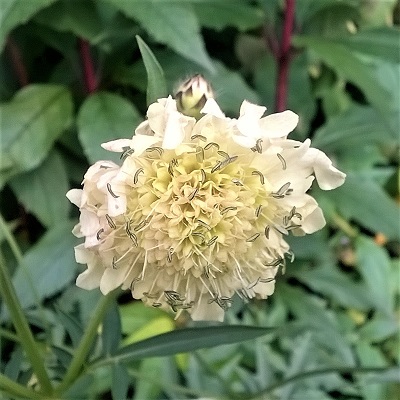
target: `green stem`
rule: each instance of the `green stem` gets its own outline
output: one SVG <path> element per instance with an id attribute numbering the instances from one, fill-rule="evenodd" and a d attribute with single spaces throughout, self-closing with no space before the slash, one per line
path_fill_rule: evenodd
<path id="1" fill-rule="evenodd" d="M 39 310 L 39 314 L 44 324 L 46 331 L 49 331 L 49 324 L 46 317 L 44 309 L 40 300 L 40 297 L 37 291 L 35 284 L 33 283 L 31 275 L 24 261 L 23 255 L 17 242 L 15 238 L 11 232 L 6 222 L 0 213 L 0 227 L 9 246 L 19 266 L 22 270 L 24 272 L 33 294 L 37 309 Z"/>
<path id="2" fill-rule="evenodd" d="M 332 223 L 341 230 L 349 237 L 352 238 L 356 238 L 358 235 L 358 230 L 350 225 L 346 219 L 335 213 L 332 216 Z"/>
<path id="3" fill-rule="evenodd" d="M 40 386 L 44 393 L 48 394 L 52 392 L 52 386 L 43 362 L 41 355 L 38 350 L 38 346 L 34 338 L 24 314 L 11 281 L 9 273 L 2 256 L 0 253 L 0 292 L 4 302 L 8 308 L 17 333 L 21 341 L 21 343 L 31 363 L 33 369 L 39 382 Z"/>
<path id="4" fill-rule="evenodd" d="M 98 328 L 103 319 L 104 315 L 107 310 L 109 305 L 113 301 L 117 291 L 114 291 L 106 296 L 102 296 L 91 318 L 77 349 L 75 350 L 73 358 L 63 379 L 56 392 L 59 396 L 78 378 L 83 367 L 85 361 L 97 334 Z"/>
<path id="5" fill-rule="evenodd" d="M 256 393 L 249 394 L 236 394 L 234 399 L 248 400 L 257 399 L 265 397 L 272 392 L 277 389 L 287 385 L 287 384 L 321 375 L 329 374 L 334 373 L 345 374 L 368 373 L 375 373 L 386 372 L 388 369 L 388 367 L 332 367 L 319 370 L 313 370 L 304 372 L 293 376 L 276 383 Z"/>
<path id="6" fill-rule="evenodd" d="M 39 393 L 33 391 L 15 382 L 9 378 L 2 374 L 0 374 L 0 392 L 5 391 L 10 394 L 19 398 L 38 399 L 43 399 L 43 395 Z"/>
<path id="7" fill-rule="evenodd" d="M 23 262 L 23 255 L 20 249 L 7 224 L 2 215 L 0 213 L 0 226 L 6 240 L 11 249 L 14 256 L 18 264 L 22 264 Z"/>
<path id="8" fill-rule="evenodd" d="M 15 334 L 14 333 L 2 328 L 0 328 L 0 337 L 4 337 L 8 339 L 17 343 L 20 343 L 20 341 L 19 337 Z"/>

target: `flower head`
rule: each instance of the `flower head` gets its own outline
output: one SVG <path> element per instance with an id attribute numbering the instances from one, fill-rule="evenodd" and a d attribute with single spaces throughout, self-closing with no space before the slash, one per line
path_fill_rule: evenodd
<path id="1" fill-rule="evenodd" d="M 295 127 L 299 118 L 291 110 L 263 117 L 266 108 L 243 101 L 238 119 L 227 119 L 213 99 L 207 100 L 200 120 L 182 114 L 177 110 L 176 101 L 169 97 L 149 106 L 146 121 L 139 125 L 133 138 L 113 141 L 103 144 L 104 149 L 121 152 L 122 166 L 102 160 L 91 166 L 85 175 L 82 190 L 73 189 L 66 196 L 81 209 L 80 223 L 74 229 L 75 235 L 85 238 L 85 242 L 75 248 L 76 259 L 89 267 L 77 278 L 77 285 L 87 289 L 99 287 L 104 294 L 120 286 L 131 291 L 133 296 L 151 306 L 171 309 L 176 312 L 186 309 L 194 319 L 210 319 L 221 320 L 235 293 L 245 298 L 265 298 L 273 293 L 276 274 L 290 252 L 284 237 L 289 234 L 302 235 L 321 229 L 326 222 L 317 203 L 307 192 L 315 177 L 321 189 L 332 189 L 344 183 L 345 174 L 336 169 L 324 153 L 311 147 L 309 139 L 303 143 L 286 138 Z"/>

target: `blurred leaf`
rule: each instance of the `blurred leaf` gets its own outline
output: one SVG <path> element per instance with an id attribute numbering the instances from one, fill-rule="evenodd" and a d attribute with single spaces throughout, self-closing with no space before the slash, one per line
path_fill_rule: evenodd
<path id="1" fill-rule="evenodd" d="M 212 347 L 224 344 L 234 343 L 253 339 L 259 336 L 265 335 L 276 328 L 263 328 L 247 326 L 212 326 L 210 327 L 188 328 L 177 330 L 152 337 L 136 343 L 125 346 L 118 351 L 114 356 L 104 359 L 107 363 L 114 362 L 125 362 L 142 358 L 164 356 L 187 352 L 203 348 Z"/>
<path id="2" fill-rule="evenodd" d="M 79 322 L 72 314 L 65 311 L 59 306 L 56 306 L 56 315 L 59 321 L 66 331 L 70 337 L 73 345 L 76 348 L 79 343 L 83 334 L 83 328 Z"/>
<path id="3" fill-rule="evenodd" d="M 213 66 L 206 52 L 203 40 L 200 34 L 200 28 L 191 4 L 187 2 L 172 0 L 164 0 L 161 2 L 157 0 L 137 0 L 131 2 L 116 0 L 102 0 L 114 5 L 118 9 L 130 17 L 138 20 L 144 29 L 159 42 L 167 45 L 180 54 L 204 67 L 210 71 L 213 71 Z"/>
<path id="4" fill-rule="evenodd" d="M 380 186 L 371 179 L 366 179 L 366 177 L 355 172 L 348 173 L 344 185 L 329 193 L 337 208 L 346 218 L 355 220 L 362 226 L 370 229 L 375 232 L 381 232 L 391 239 L 399 238 L 400 234 L 399 229 L 399 217 L 400 207 L 387 194 Z"/>
<path id="5" fill-rule="evenodd" d="M 302 282 L 314 290 L 331 299 L 336 303 L 346 307 L 356 308 L 360 310 L 367 310 L 370 305 L 368 298 L 369 291 L 364 287 L 358 283 L 351 280 L 350 276 L 339 271 L 335 265 L 329 262 L 327 263 L 323 263 L 317 267 L 305 270 L 295 271 L 297 270 L 291 271 L 291 275 L 295 277 Z"/>
<path id="6" fill-rule="evenodd" d="M 105 92 L 97 92 L 86 99 L 79 110 L 77 118 L 78 131 L 78 135 L 87 156 L 92 163 L 103 159 L 118 161 L 120 154 L 107 151 L 100 147 L 102 143 L 113 140 L 123 138 L 131 138 L 137 126 L 141 121 L 141 117 L 133 105 L 127 100 L 117 94 Z"/>
<path id="7" fill-rule="evenodd" d="M 360 88 L 364 93 L 371 104 L 385 116 L 387 112 L 387 104 L 390 100 L 392 96 L 391 92 L 382 84 L 376 78 L 376 66 L 353 51 L 340 42 L 339 44 L 333 40 L 326 39 L 321 37 L 307 36 L 296 36 L 293 40 L 294 45 L 299 46 L 304 46 L 312 50 L 329 66 L 335 70 L 347 80 Z"/>
<path id="8" fill-rule="evenodd" d="M 102 24 L 95 5 L 93 2 L 85 1 L 81 1 L 59 0 L 54 4 L 38 13 L 35 17 L 35 21 L 48 26 L 57 31 L 68 32 L 72 32 L 75 36 L 84 38 L 90 41 L 98 35 L 102 29 Z"/>
<path id="9" fill-rule="evenodd" d="M 229 69 L 222 63 L 218 61 L 214 61 L 214 65 L 216 72 L 213 74 L 208 73 L 206 69 L 199 67 L 194 63 L 168 51 L 156 52 L 157 58 L 163 66 L 165 77 L 168 84 L 169 93 L 173 93 L 178 83 L 184 79 L 197 73 L 201 73 L 210 82 L 215 93 L 217 102 L 225 112 L 230 112 L 237 116 L 241 104 L 244 99 L 254 103 L 259 103 L 260 100 L 258 95 L 247 83 L 240 73 Z M 123 66 L 117 70 L 114 79 L 121 84 L 132 86 L 140 90 L 145 90 L 145 72 L 142 63 L 137 63 L 130 66 Z"/>
<path id="10" fill-rule="evenodd" d="M 160 394 L 163 380 L 160 378 L 160 384 L 155 384 L 155 382 L 144 379 L 137 379 L 135 386 L 135 394 L 132 400 L 157 400 L 160 398 Z M 145 359 L 141 361 L 140 368 L 140 374 L 144 376 L 155 377 L 162 377 L 162 368 L 165 361 L 164 359 L 155 357 L 156 358 Z"/>
<path id="11" fill-rule="evenodd" d="M 368 106 L 354 105 L 344 113 L 330 119 L 327 123 L 317 130 L 313 138 L 313 146 L 330 151 L 337 151 L 345 148 L 361 146 L 366 143 L 371 144 L 376 144 L 395 139 L 391 131 L 387 128 L 382 119 L 372 107 Z"/>
<path id="12" fill-rule="evenodd" d="M 227 27 L 235 27 L 242 31 L 256 28 L 262 25 L 263 21 L 263 14 L 261 10 L 255 7 L 240 1 L 212 0 L 202 0 L 193 2 L 194 9 L 201 25 L 220 31 Z"/>
<path id="13" fill-rule="evenodd" d="M 362 366 L 371 366 L 375 367 L 380 366 L 384 367 L 386 363 L 382 354 L 378 349 L 368 343 L 364 341 L 358 341 L 356 344 L 356 351 L 359 359 L 360 359 Z M 365 400 L 380 400 L 388 398 L 385 393 L 385 386 L 381 383 L 377 383 L 372 380 L 367 376 L 360 375 L 359 382 L 361 387 L 361 391 Z"/>
<path id="14" fill-rule="evenodd" d="M 131 379 L 127 371 L 125 366 L 118 363 L 112 365 L 112 380 L 111 389 L 112 399 L 115 400 L 127 399 L 128 390 L 131 383 Z M 136 387 L 135 390 L 136 393 Z"/>
<path id="15" fill-rule="evenodd" d="M 44 8 L 55 2 L 57 0 L 34 0 L 30 1 L 22 0 L 1 0 L 0 7 L 0 51 L 2 50 L 7 34 L 15 27 L 28 21 L 36 13 L 43 8 Z"/>
<path id="16" fill-rule="evenodd" d="M 395 63 L 400 63 L 400 52 L 399 29 L 392 27 L 382 27 L 368 30 L 362 30 L 353 35 L 347 36 L 340 39 L 340 42 L 348 48 L 356 52 L 362 53 L 381 58 L 387 61 Z"/>
<path id="17" fill-rule="evenodd" d="M 25 87 L 16 94 L 11 101 L 0 105 L 0 112 L 1 116 L 0 129 L 2 136 L 0 143 L 0 188 L 11 176 L 21 172 L 31 170 L 37 166 L 44 160 L 55 141 L 70 124 L 72 119 L 73 105 L 69 91 L 63 86 L 40 84 L 33 84 Z"/>
<path id="18" fill-rule="evenodd" d="M 382 316 L 378 314 L 377 316 L 374 316 L 374 318 L 363 325 L 359 331 L 360 337 L 364 340 L 371 342 L 379 342 L 384 340 L 396 334 L 399 330 L 399 325 L 397 321 L 394 316 L 390 318 L 386 316 Z"/>
<path id="19" fill-rule="evenodd" d="M 304 336 L 297 338 L 294 344 L 295 346 L 290 359 L 289 364 L 285 372 L 285 377 L 286 379 L 303 371 L 305 365 L 310 366 L 310 357 L 314 357 L 315 351 L 312 351 L 312 335 L 308 331 Z M 280 392 L 280 399 L 287 400 L 291 399 L 296 385 L 296 383 L 289 383 L 282 388 Z"/>
<path id="20" fill-rule="evenodd" d="M 108 308 L 107 312 L 103 321 L 102 328 L 102 335 L 103 351 L 106 356 L 114 354 L 118 348 L 120 344 L 121 340 L 121 324 L 118 304 L 114 301 L 111 307 Z M 123 397 L 114 397 L 117 398 L 125 398 Z"/>
<path id="21" fill-rule="evenodd" d="M 365 236 L 359 236 L 356 240 L 355 244 L 358 269 L 367 285 L 370 293 L 370 301 L 376 308 L 378 310 L 382 311 L 385 315 L 390 316 L 393 310 L 393 302 L 392 295 L 389 289 L 390 285 L 391 269 L 389 256 L 385 250 L 377 245 L 373 240 Z"/>
<path id="22" fill-rule="evenodd" d="M 42 300 L 47 297 L 53 295 L 62 289 L 72 281 L 76 274 L 76 264 L 74 256 L 73 248 L 79 240 L 73 236 L 71 231 L 75 223 L 70 221 L 63 221 L 47 231 L 47 233 L 33 246 L 24 255 L 23 261 L 26 268 L 19 266 L 13 277 L 13 283 L 22 307 L 27 308 L 35 304 L 37 300 Z M 32 284 L 35 288 L 36 293 L 32 292 Z"/>
<path id="23" fill-rule="evenodd" d="M 136 37 L 146 70 L 147 74 L 147 106 L 157 101 L 157 99 L 167 97 L 168 93 L 167 92 L 166 84 L 163 71 L 161 66 L 151 50 L 147 45 L 139 36 Z"/>
<path id="24" fill-rule="evenodd" d="M 40 221 L 44 225 L 48 227 L 53 226 L 68 218 L 70 205 L 65 195 L 69 188 L 68 179 L 65 166 L 61 157 L 58 152 L 52 151 L 42 164 L 34 170 L 21 174 L 11 179 L 10 184 L 19 201 L 23 204 L 26 210 L 33 213 Z"/>

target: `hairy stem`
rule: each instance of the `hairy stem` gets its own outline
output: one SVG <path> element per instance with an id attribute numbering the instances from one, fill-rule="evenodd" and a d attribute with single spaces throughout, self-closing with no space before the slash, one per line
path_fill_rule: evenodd
<path id="1" fill-rule="evenodd" d="M 39 399 L 43 399 L 43 395 L 37 392 L 35 392 L 15 382 L 6 376 L 0 373 L 0 395 L 2 391 L 3 391 L 14 396 L 18 398 Z"/>
<path id="2" fill-rule="evenodd" d="M 277 112 L 283 112 L 286 108 L 288 85 L 288 78 L 290 62 L 291 44 L 291 40 L 294 22 L 295 4 L 295 0 L 285 0 L 286 7 L 285 10 L 283 31 L 278 61 L 278 68 L 276 90 L 275 107 Z"/>

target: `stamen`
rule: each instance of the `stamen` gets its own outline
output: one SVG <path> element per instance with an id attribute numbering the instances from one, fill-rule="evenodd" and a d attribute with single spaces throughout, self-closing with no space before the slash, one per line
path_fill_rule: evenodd
<path id="1" fill-rule="evenodd" d="M 137 184 L 139 179 L 139 175 L 140 173 L 144 173 L 144 169 L 142 167 L 140 168 L 135 172 L 133 180 L 134 184 Z"/>
<path id="2" fill-rule="evenodd" d="M 205 136 L 198 134 L 193 135 L 191 136 L 191 140 L 199 139 L 205 142 L 206 140 L 207 142 L 207 138 Z"/>
<path id="3" fill-rule="evenodd" d="M 212 147 L 216 147 L 218 151 L 219 147 L 219 145 L 218 144 L 214 142 L 211 142 L 207 144 L 204 148 L 206 150 L 210 149 Z"/>
<path id="4" fill-rule="evenodd" d="M 286 170 L 287 166 L 286 162 L 282 155 L 278 153 L 277 152 L 277 156 L 280 161 L 282 164 L 283 170 Z"/>
<path id="5" fill-rule="evenodd" d="M 260 179 L 261 184 L 264 185 L 265 181 L 264 175 L 259 171 L 258 170 L 254 170 L 252 173 L 252 175 L 258 175 Z"/>
<path id="6" fill-rule="evenodd" d="M 105 214 L 106 219 L 109 225 L 112 229 L 116 229 L 117 228 L 116 225 L 112 219 L 108 214 Z"/>
<path id="7" fill-rule="evenodd" d="M 106 184 L 108 192 L 110 193 L 112 197 L 117 198 L 121 197 L 117 195 L 112 191 L 111 186 L 111 184 L 109 183 L 107 183 L 107 186 Z"/>
<path id="8" fill-rule="evenodd" d="M 260 233 L 257 233 L 253 235 L 246 240 L 246 242 L 254 242 L 260 235 Z"/>

